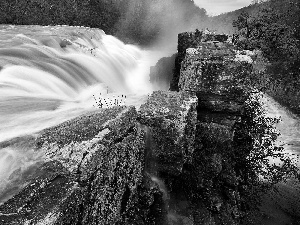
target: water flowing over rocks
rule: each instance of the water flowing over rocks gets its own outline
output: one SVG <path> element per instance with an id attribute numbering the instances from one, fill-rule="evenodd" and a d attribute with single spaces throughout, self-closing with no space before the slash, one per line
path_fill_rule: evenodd
<path id="1" fill-rule="evenodd" d="M 13 197 L 0 206 L 0 224 L 116 224 L 207 225 L 228 225 L 241 224 L 247 207 L 244 177 L 236 160 L 239 155 L 241 132 L 237 129 L 242 117 L 245 117 L 245 102 L 248 97 L 247 89 L 240 85 L 251 71 L 251 64 L 246 61 L 239 61 L 231 44 L 224 42 L 226 37 L 197 32 L 179 34 L 178 51 L 175 61 L 175 70 L 171 85 L 171 91 L 154 91 L 138 111 L 133 107 L 114 107 L 93 112 L 44 130 L 36 136 L 28 137 L 27 147 L 34 149 L 35 153 L 43 152 L 43 160 L 39 161 L 31 175 L 27 176 L 19 190 L 14 192 Z M 17 146 L 22 140 L 19 139 L 1 144 L 7 146 Z"/>
<path id="2" fill-rule="evenodd" d="M 45 151 L 45 162 L 41 164 L 31 179 L 26 181 L 26 187 L 11 199 L 0 206 L 0 218 L 1 224 L 158 224 L 164 211 L 162 195 L 158 188 L 144 172 L 145 154 L 144 131 L 139 128 L 137 121 L 138 114 L 133 107 L 129 108 L 116 107 L 111 109 L 103 110 L 97 113 L 85 115 L 44 131 L 37 137 L 33 147 L 38 151 Z"/>

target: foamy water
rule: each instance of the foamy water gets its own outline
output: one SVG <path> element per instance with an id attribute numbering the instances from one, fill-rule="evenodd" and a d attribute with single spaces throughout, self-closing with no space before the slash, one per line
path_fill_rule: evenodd
<path id="1" fill-rule="evenodd" d="M 43 27 L 39 26 L 22 26 L 0 25 L 0 142 L 27 135 L 32 135 L 46 128 L 56 125 L 85 113 L 117 105 L 133 105 L 138 107 L 147 100 L 147 96 L 152 90 L 149 80 L 149 67 L 155 64 L 158 59 L 162 57 L 162 53 L 142 50 L 135 46 L 125 44 L 113 36 L 107 35 L 102 30 L 80 27 L 56 26 Z M 36 164 L 43 160 L 43 156 L 38 154 L 26 146 L 19 145 L 15 147 L 10 146 L 0 149 L 0 203 L 9 197 L 7 187 L 24 185 L 21 181 L 23 175 L 34 169 Z"/>
<path id="2" fill-rule="evenodd" d="M 55 27 L 25 26 L 1 26 L 0 55 L 0 99 L 0 141 L 35 132 L 79 115 L 89 110 L 94 110 L 95 99 L 109 99 L 113 102 L 121 102 L 119 98 L 127 97 L 120 104 L 141 104 L 144 96 L 152 91 L 148 82 L 149 66 L 153 64 L 156 59 L 149 52 L 143 51 L 132 45 L 126 45 L 112 36 L 105 35 L 103 31 L 96 29 L 61 26 Z M 111 107 L 105 104 L 101 107 Z"/>

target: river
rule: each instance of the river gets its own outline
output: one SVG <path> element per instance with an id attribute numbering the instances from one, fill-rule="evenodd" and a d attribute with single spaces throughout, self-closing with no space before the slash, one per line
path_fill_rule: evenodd
<path id="1" fill-rule="evenodd" d="M 149 67 L 157 62 L 165 53 L 158 51 L 143 50 L 135 46 L 125 44 L 113 36 L 105 34 L 102 30 L 82 27 L 58 26 L 24 26 L 0 25 L 0 142 L 27 135 L 34 135 L 44 129 L 89 112 L 117 105 L 133 105 L 138 107 L 147 100 L 148 94 L 152 92 L 152 88 L 149 82 Z M 43 156 L 23 146 L 17 148 L 7 147 L 0 147 L 0 192 L 12 182 L 14 175 L 23 173 L 31 166 L 42 160 Z"/>
<path id="2" fill-rule="evenodd" d="M 125 44 L 113 36 L 107 35 L 101 30 L 82 27 L 56 26 L 22 26 L 0 25 L 0 143 L 23 135 L 33 135 L 44 129 L 88 112 L 115 105 L 133 105 L 137 107 L 147 100 L 147 95 L 153 91 L 149 82 L 149 67 L 157 62 L 162 56 L 166 56 L 166 52 L 142 50 L 135 46 Z M 291 113 L 267 95 L 264 100 L 268 115 L 274 117 L 281 117 L 281 122 L 276 125 L 281 134 L 278 140 L 278 144 L 283 146 L 286 152 L 299 162 L 298 157 L 300 153 L 300 127 L 299 118 Z M 38 155 L 32 150 L 21 148 L 14 149 L 10 147 L 3 147 L 0 151 L 0 193 L 10 182 L 16 171 L 23 172 L 32 165 L 42 160 L 43 155 Z M 291 201 L 298 201 L 298 188 L 289 186 Z M 281 209 L 278 215 L 285 216 Z M 274 216 L 280 223 L 269 223 L 272 224 L 281 224 L 280 220 Z M 0 203 L 5 200 L 0 197 Z M 286 192 L 287 188 L 282 188 Z M 276 210 L 272 210 L 273 215 Z"/>

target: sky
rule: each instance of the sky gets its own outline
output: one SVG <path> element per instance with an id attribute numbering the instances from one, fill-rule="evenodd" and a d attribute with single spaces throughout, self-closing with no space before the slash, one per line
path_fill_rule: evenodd
<path id="1" fill-rule="evenodd" d="M 209 16 L 210 15 L 218 15 L 222 13 L 236 10 L 249 5 L 251 2 L 251 0 L 194 0 L 195 4 L 196 4 L 201 8 L 205 8 L 207 11 Z"/>

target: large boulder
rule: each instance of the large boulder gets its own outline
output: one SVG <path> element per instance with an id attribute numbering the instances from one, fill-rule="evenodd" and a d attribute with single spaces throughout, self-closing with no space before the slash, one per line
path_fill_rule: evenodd
<path id="1" fill-rule="evenodd" d="M 152 141 L 152 157 L 156 164 L 156 168 L 155 169 L 158 174 L 167 174 L 170 176 L 180 174 L 185 163 L 190 160 L 193 153 L 195 140 L 195 132 L 197 116 L 196 108 L 197 102 L 197 97 L 183 92 L 160 91 L 156 91 L 149 97 L 147 102 L 141 106 L 139 114 L 140 114 L 139 120 L 141 124 L 145 125 L 150 129 Z"/>
<path id="2" fill-rule="evenodd" d="M 204 43 L 206 43 L 219 46 L 223 46 L 227 48 L 230 44 L 226 42 L 227 40 L 227 36 L 225 35 L 214 34 L 209 32 L 201 31 L 197 30 L 194 32 L 186 32 L 178 34 L 178 38 L 177 55 L 175 59 L 175 66 L 173 76 L 170 87 L 170 90 L 174 91 L 178 91 L 179 89 L 178 84 L 181 72 L 180 73 L 181 67 L 181 65 L 185 57 L 187 49 L 192 48 L 196 48 L 203 44 Z"/>
<path id="3" fill-rule="evenodd" d="M 185 165 L 192 163 L 194 151 L 197 119 L 197 113 L 196 108 L 197 104 L 197 100 L 196 96 L 185 92 L 156 91 L 149 97 L 147 102 L 140 107 L 140 123 L 148 128 L 149 138 L 151 144 L 149 147 L 150 150 L 148 155 L 149 161 L 153 162 L 151 168 L 147 171 L 151 171 L 152 179 L 158 183 L 165 194 L 164 197 L 166 205 L 169 225 L 192 225 L 198 223 L 194 223 L 193 214 L 189 208 L 192 206 L 191 202 L 184 193 L 176 193 L 186 187 L 186 183 L 181 183 Z"/>
<path id="4" fill-rule="evenodd" d="M 188 48 L 184 59 L 181 64 L 180 75 L 178 86 L 180 91 L 204 92 L 218 94 L 226 94 L 231 91 L 232 88 L 237 88 L 244 80 L 248 78 L 252 70 L 252 64 L 246 61 L 240 60 L 232 46 L 226 45 L 217 45 L 213 43 L 202 43 L 196 48 Z"/>
<path id="5" fill-rule="evenodd" d="M 0 224 L 7 224 L 120 224 L 164 224 L 166 216 L 164 203 L 161 192 L 157 184 L 152 181 L 145 171 L 145 133 L 138 124 L 137 119 L 138 115 L 135 108 L 114 107 L 110 109 L 102 109 L 94 113 L 82 116 L 59 125 L 45 130 L 39 134 L 30 145 L 37 152 L 43 152 L 44 157 L 30 176 L 25 179 L 22 190 L 0 206 Z"/>
<path id="6" fill-rule="evenodd" d="M 168 216 L 168 224 L 176 225 L 183 224 L 191 225 L 196 224 L 239 224 L 241 213 L 239 187 L 239 179 L 235 171 L 232 155 L 234 151 L 232 144 L 234 136 L 233 125 L 243 112 L 243 106 L 241 102 L 233 104 L 225 96 L 220 96 L 217 104 L 212 104 L 213 96 L 209 95 L 204 99 L 198 98 L 192 93 L 185 91 L 180 92 L 158 91 L 152 94 L 140 109 L 140 123 L 148 129 L 150 143 L 147 162 L 151 161 L 152 167 L 147 170 L 151 172 L 152 179 L 159 183 L 161 188 L 165 193 L 165 199 Z M 203 119 L 199 112 L 209 112 L 222 113 L 233 116 L 232 120 L 228 117 L 229 122 L 225 124 L 225 120 L 221 115 L 221 123 Z"/>

